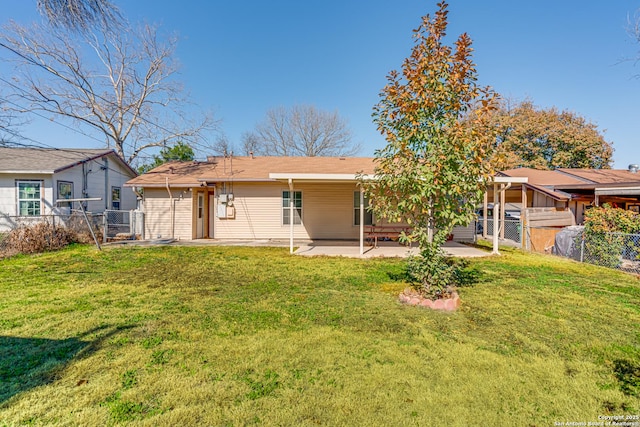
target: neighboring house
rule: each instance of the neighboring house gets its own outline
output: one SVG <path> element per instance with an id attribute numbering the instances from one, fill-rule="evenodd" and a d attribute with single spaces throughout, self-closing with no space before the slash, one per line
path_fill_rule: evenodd
<path id="1" fill-rule="evenodd" d="M 573 169 L 539 170 L 527 168 L 520 168 L 498 172 L 497 176 L 512 177 L 525 177 L 529 179 L 526 184 L 514 185 L 506 191 L 506 202 L 521 203 L 527 207 L 550 207 L 570 209 L 574 213 L 575 222 L 579 224 L 583 223 L 585 210 L 593 206 L 597 206 L 607 203 L 620 208 L 633 210 L 637 212 L 640 210 L 640 174 L 635 166 L 628 169 Z"/>
<path id="2" fill-rule="evenodd" d="M 92 212 L 101 212 L 106 209 L 125 210 L 136 209 L 136 195 L 129 189 L 124 188 L 124 183 L 138 175 L 113 150 L 103 149 L 53 149 L 0 147 L 0 224 L 14 222 L 21 218 L 35 218 L 69 211 L 69 208 L 79 208 L 78 202 L 55 204 L 58 199 L 102 198 L 100 201 L 88 201 L 85 206 L 86 210 Z"/>

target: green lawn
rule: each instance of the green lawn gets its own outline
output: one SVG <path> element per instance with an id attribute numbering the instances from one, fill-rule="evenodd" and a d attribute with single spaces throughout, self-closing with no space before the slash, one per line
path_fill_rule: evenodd
<path id="1" fill-rule="evenodd" d="M 505 249 L 502 257 L 471 260 L 478 282 L 460 290 L 463 306 L 452 314 L 399 305 L 397 295 L 403 288 L 403 260 L 292 257 L 282 248 L 206 247 L 108 248 L 101 252 L 89 246 L 76 246 L 59 252 L 0 260 L 0 425 L 345 425 L 382 426 L 425 425 L 550 426 L 557 422 L 595 422 L 601 417 L 640 414 L 640 284 L 637 278 L 619 272 Z"/>

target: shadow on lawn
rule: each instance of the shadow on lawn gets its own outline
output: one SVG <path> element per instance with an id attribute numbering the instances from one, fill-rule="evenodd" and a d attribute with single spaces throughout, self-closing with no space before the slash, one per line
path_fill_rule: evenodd
<path id="1" fill-rule="evenodd" d="M 104 326 L 89 331 L 79 336 L 60 340 L 41 338 L 29 338 L 5 336 L 0 336 L 0 406 L 12 397 L 30 389 L 53 382 L 60 377 L 63 370 L 73 359 L 87 357 L 96 351 L 104 340 L 130 327 L 128 326 L 111 328 Z M 92 334 L 99 334 L 98 338 L 91 340 L 84 339 Z M 106 333 L 101 332 L 110 328 Z"/>

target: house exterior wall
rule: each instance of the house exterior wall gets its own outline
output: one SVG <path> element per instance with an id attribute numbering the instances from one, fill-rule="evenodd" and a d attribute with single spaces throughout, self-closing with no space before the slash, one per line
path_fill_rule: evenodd
<path id="1" fill-rule="evenodd" d="M 205 215 L 203 236 L 219 239 L 290 239 L 290 225 L 283 223 L 283 191 L 289 191 L 288 183 L 279 182 L 237 182 L 232 185 L 216 184 L 214 191 L 210 186 L 205 192 Z M 293 191 L 302 193 L 302 224 L 294 224 L 294 239 L 318 239 L 355 240 L 359 238 L 360 227 L 354 224 L 354 192 L 359 191 L 356 183 L 297 183 L 294 180 Z M 149 239 L 166 238 L 172 237 L 171 224 L 171 203 L 167 190 L 163 188 L 144 188 L 145 234 Z M 175 211 L 173 238 L 180 239 L 196 239 L 196 226 L 197 194 L 202 189 L 172 188 L 171 193 L 174 199 Z M 222 204 L 220 196 L 226 194 L 233 194 L 233 203 L 234 215 L 227 218 L 218 216 L 218 210 Z"/>
<path id="2" fill-rule="evenodd" d="M 534 207 L 556 207 L 556 200 L 541 193 L 536 191 L 533 195 L 531 206 Z"/>
<path id="3" fill-rule="evenodd" d="M 39 174 L 0 174 L 0 215 L 5 217 L 18 216 L 18 207 L 17 181 L 41 181 L 41 215 L 52 215 L 53 201 L 52 180 L 51 175 Z"/>
<path id="4" fill-rule="evenodd" d="M 192 207 L 192 193 L 186 188 L 174 188 L 170 190 L 173 198 L 173 203 L 170 198 L 167 189 L 144 188 L 145 236 L 150 239 L 166 238 L 185 239 L 192 239 L 192 216 L 193 212 Z M 172 204 L 175 207 L 173 227 L 171 222 L 172 214 Z"/>
<path id="5" fill-rule="evenodd" d="M 17 181 L 26 180 L 37 180 L 42 181 L 42 201 L 41 215 L 50 215 L 61 211 L 56 208 L 55 201 L 59 198 L 58 191 L 58 182 L 63 181 L 73 183 L 73 198 L 100 197 L 101 201 L 87 202 L 87 210 L 91 212 L 102 212 L 107 205 L 111 209 L 111 190 L 113 186 L 120 187 L 121 199 L 120 210 L 131 210 L 136 208 L 136 197 L 130 188 L 125 188 L 123 184 L 134 176 L 130 172 L 109 156 L 108 170 L 100 169 L 105 164 L 101 158 L 83 164 L 77 165 L 53 174 L 32 174 L 26 173 L 14 174 L 6 174 L 0 173 L 0 214 L 7 216 L 17 216 Z M 87 179 L 87 191 L 83 195 L 83 176 L 86 172 Z M 105 198 L 105 178 L 107 182 L 107 189 Z"/>
<path id="6" fill-rule="evenodd" d="M 222 239 L 240 238 L 245 239 L 288 239 L 290 235 L 290 225 L 283 225 L 282 192 L 290 190 L 286 183 L 233 183 L 235 217 L 226 219 L 215 217 L 213 223 L 213 234 L 215 238 Z M 359 226 L 353 225 L 353 193 L 358 190 L 354 183 L 298 183 L 294 181 L 293 190 L 302 192 L 302 224 L 294 226 L 294 239 L 355 239 L 359 237 Z M 216 202 L 219 203 L 219 195 L 226 191 L 219 185 L 216 190 Z"/>
<path id="7" fill-rule="evenodd" d="M 74 183 L 74 198 L 100 198 L 103 200 L 87 202 L 86 209 L 91 212 L 101 212 L 107 209 L 113 209 L 112 190 L 114 186 L 120 188 L 120 205 L 119 210 L 132 210 L 136 208 L 136 196 L 131 189 L 124 187 L 125 182 L 132 178 L 131 172 L 126 169 L 110 155 L 106 164 L 103 157 L 93 160 L 82 165 L 78 165 L 55 174 L 53 191 L 57 194 L 57 181 L 68 181 Z M 86 174 L 86 190 L 83 194 L 83 174 Z"/>

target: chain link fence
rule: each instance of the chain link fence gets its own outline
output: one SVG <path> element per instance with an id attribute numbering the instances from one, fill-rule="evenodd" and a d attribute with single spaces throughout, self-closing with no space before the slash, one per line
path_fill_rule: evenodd
<path id="1" fill-rule="evenodd" d="M 144 216 L 143 212 L 134 210 L 130 211 L 112 210 L 105 210 L 103 222 L 105 242 L 109 239 L 116 240 L 123 240 L 140 238 L 144 238 L 143 234 L 144 226 Z"/>
<path id="2" fill-rule="evenodd" d="M 498 236 L 500 240 L 507 243 L 518 244 L 522 243 L 522 230 L 521 221 L 518 219 L 507 219 L 503 220 L 498 220 Z M 490 239 L 493 237 L 494 229 L 494 221 L 491 217 L 487 222 L 487 229 L 485 234 L 484 231 L 484 223 L 482 219 L 476 220 L 476 233 Z"/>
<path id="3" fill-rule="evenodd" d="M 566 255 L 579 261 L 610 268 L 613 268 L 636 274 L 640 274 L 640 234 L 610 233 L 602 233 L 588 234 L 584 232 L 575 237 L 573 252 Z"/>
<path id="4" fill-rule="evenodd" d="M 93 238 L 90 231 L 101 238 L 102 232 L 102 215 L 88 215 L 89 225 L 80 212 L 72 211 L 66 214 L 46 215 L 35 217 L 11 216 L 0 214 L 0 258 L 14 255 L 18 253 L 33 253 L 60 248 L 74 241 L 85 243 L 93 243 Z"/>
<path id="5" fill-rule="evenodd" d="M 620 270 L 640 275 L 640 234 L 611 233 L 585 233 L 583 226 L 570 226 L 565 228 L 553 227 L 526 227 L 525 240 L 525 248 L 530 251 L 556 255 L 572 259 L 577 261 Z"/>
<path id="6" fill-rule="evenodd" d="M 56 249 L 71 241 L 79 241 L 85 243 L 94 243 L 92 231 L 98 241 L 120 240 L 142 238 L 144 226 L 144 214 L 139 211 L 107 211 L 97 214 L 87 213 L 88 225 L 87 221 L 81 211 L 73 211 L 63 214 L 45 215 L 34 217 L 0 215 L 0 258 L 21 253 L 31 253 L 46 250 Z"/>

